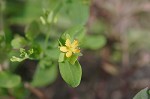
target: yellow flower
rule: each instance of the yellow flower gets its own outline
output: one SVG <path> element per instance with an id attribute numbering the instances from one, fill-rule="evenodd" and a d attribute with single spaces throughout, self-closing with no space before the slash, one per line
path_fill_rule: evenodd
<path id="1" fill-rule="evenodd" d="M 80 51 L 80 49 L 78 47 L 78 41 L 76 40 L 74 40 L 72 44 L 71 42 L 68 38 L 65 43 L 65 46 L 61 46 L 60 48 L 60 52 L 61 51 L 66 53 L 66 57 L 71 57 L 73 53 L 79 53 Z"/>

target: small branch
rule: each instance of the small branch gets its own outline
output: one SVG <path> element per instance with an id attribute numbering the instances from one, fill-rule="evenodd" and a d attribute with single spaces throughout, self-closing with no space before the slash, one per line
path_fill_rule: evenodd
<path id="1" fill-rule="evenodd" d="M 9 99 L 15 99 L 15 96 L 13 96 L 12 89 L 8 89 Z"/>
<path id="2" fill-rule="evenodd" d="M 46 96 L 39 90 L 30 85 L 27 81 L 25 84 L 24 82 L 24 87 L 28 89 L 29 90 L 40 99 L 46 99 Z"/>

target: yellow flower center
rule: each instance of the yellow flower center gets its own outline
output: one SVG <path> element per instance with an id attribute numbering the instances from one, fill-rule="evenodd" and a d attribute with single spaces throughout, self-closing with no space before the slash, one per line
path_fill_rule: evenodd
<path id="1" fill-rule="evenodd" d="M 76 40 L 74 40 L 72 44 L 71 42 L 68 38 L 65 43 L 65 46 L 61 46 L 60 48 L 60 52 L 61 51 L 66 53 L 66 57 L 71 57 L 73 53 L 79 53 L 80 51 L 80 49 L 78 47 L 78 41 Z"/>

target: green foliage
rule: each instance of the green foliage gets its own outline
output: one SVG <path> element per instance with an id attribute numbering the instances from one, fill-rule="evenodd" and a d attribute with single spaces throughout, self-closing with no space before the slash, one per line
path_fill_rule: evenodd
<path id="1" fill-rule="evenodd" d="M 59 68 L 61 75 L 65 82 L 69 84 L 69 85 L 73 87 L 77 87 L 80 83 L 81 78 L 82 74 L 81 66 L 80 65 L 77 59 L 78 59 L 78 57 L 82 54 L 80 53 L 72 53 L 74 54 L 70 56 L 72 57 L 66 57 L 65 53 L 63 53 L 61 52 L 59 56 L 59 61 L 58 59 L 59 64 Z M 74 27 L 68 30 L 61 36 L 59 40 L 60 46 L 66 46 L 66 44 L 65 44 L 67 39 L 71 40 L 72 41 L 77 37 L 76 34 L 84 32 L 81 30 L 84 30 L 83 27 L 79 26 L 78 27 Z"/>
<path id="2" fill-rule="evenodd" d="M 84 3 L 88 1 L 72 0 L 65 0 L 61 1 L 57 0 L 48 0 L 50 1 L 44 0 L 43 1 L 37 0 L 39 1 L 33 0 L 28 0 L 24 6 L 22 10 L 24 13 L 15 14 L 13 18 L 11 19 L 13 23 L 21 24 L 25 25 L 25 37 L 16 35 L 13 40 L 11 40 L 10 39 L 12 48 L 16 50 L 20 49 L 20 54 L 18 53 L 12 56 L 11 61 L 13 62 L 18 61 L 16 62 L 21 62 L 26 59 L 31 59 L 38 60 L 39 62 L 32 81 L 31 84 L 36 87 L 43 86 L 47 85 L 53 82 L 54 82 L 57 77 L 57 59 L 59 63 L 59 68 L 61 64 L 63 68 L 60 68 L 60 71 L 63 78 L 70 86 L 75 87 L 80 83 L 82 71 L 81 72 L 81 67 L 78 61 L 78 57 L 81 56 L 81 53 L 77 54 L 73 54 L 71 57 L 67 58 L 65 54 L 65 53 L 60 52 L 58 47 L 59 47 L 56 40 L 53 39 L 58 39 L 58 36 L 54 36 L 54 38 L 51 37 L 53 37 L 51 32 L 56 28 L 60 28 L 59 26 L 61 25 L 62 28 L 67 30 L 65 33 L 64 32 L 58 41 L 60 46 L 65 45 L 65 42 L 67 38 L 71 40 L 71 42 L 76 39 L 82 44 L 82 41 L 85 35 L 86 30 L 85 29 L 83 25 L 85 25 L 87 21 L 89 13 L 89 7 L 88 3 Z M 73 78 L 69 77 L 70 80 L 66 79 L 65 73 L 63 73 L 68 71 L 64 68 L 68 68 L 69 66 L 70 67 L 72 71 L 68 72 L 73 74 Z M 65 18 L 66 23 L 68 20 L 69 24 L 63 23 L 63 25 L 62 24 L 63 18 Z M 8 5 L 13 5 L 13 3 L 8 3 Z M 62 27 L 62 26 L 66 24 L 65 28 Z M 12 9 L 8 9 L 9 12 Z M 66 63 L 68 65 L 65 67 Z M 34 3 L 34 8 L 33 6 Z M 14 17 L 17 16 L 19 17 Z"/>
<path id="3" fill-rule="evenodd" d="M 66 0 L 66 3 L 64 3 L 64 9 L 62 10 L 65 17 L 69 17 L 67 18 L 70 19 L 72 22 L 71 21 L 72 25 L 85 25 L 85 22 L 86 24 L 88 17 L 89 13 L 88 9 L 89 10 L 87 5 L 82 5 L 84 4 L 80 1 L 76 0 L 70 0 L 70 2 Z"/>
<path id="4" fill-rule="evenodd" d="M 60 51 L 60 46 L 65 46 L 66 39 L 70 39 L 71 41 L 78 40 L 80 46 L 84 45 L 83 41 L 86 34 L 85 35 L 86 30 L 84 26 L 87 22 L 89 14 L 89 0 L 31 0 L 19 1 L 15 0 L 15 1 L 8 0 L 8 1 L 4 0 L 2 14 L 8 19 L 3 18 L 5 22 L 5 24 L 0 32 L 5 34 L 0 35 L 0 56 L 4 56 L 0 58 L 0 67 L 5 61 L 9 65 L 6 71 L 4 67 L 0 73 L 0 87 L 5 88 L 13 88 L 11 89 L 17 93 L 12 93 L 16 98 L 21 99 L 25 99 L 24 95 L 30 94 L 25 90 L 24 85 L 19 75 L 14 74 L 15 70 L 22 64 L 18 63 L 27 59 L 34 60 L 38 63 L 32 81 L 30 82 L 31 86 L 40 87 L 48 85 L 53 83 L 57 78 L 59 70 L 62 77 L 67 84 L 73 87 L 77 87 L 80 83 L 82 74 L 82 70 L 79 62 L 78 61 L 78 57 L 81 56 L 81 53 L 74 53 L 70 58 L 66 57 L 66 53 Z M 17 63 L 9 63 L 11 62 L 19 62 Z M 59 69 L 57 68 L 59 64 Z M 9 93 L 4 93 L 7 94 Z"/>
<path id="5" fill-rule="evenodd" d="M 72 27 L 65 32 L 62 37 L 62 39 L 63 39 L 67 38 L 72 40 L 77 39 L 80 41 L 83 40 L 83 39 L 85 35 L 86 30 L 85 29 L 82 25 L 79 25 Z"/>
<path id="6" fill-rule="evenodd" d="M 87 35 L 85 38 L 83 45 L 85 48 L 95 50 L 103 47 L 106 43 L 106 38 L 104 36 L 100 35 Z"/>
<path id="7" fill-rule="evenodd" d="M 60 53 L 58 62 L 63 62 L 65 58 L 65 53 Z"/>
<path id="8" fill-rule="evenodd" d="M 137 93 L 135 97 L 132 99 L 149 99 L 150 97 L 150 96 L 148 88 L 146 88 Z"/>
<path id="9" fill-rule="evenodd" d="M 25 89 L 23 84 L 21 82 L 19 85 L 13 88 L 11 88 L 12 93 L 16 99 L 26 99 L 29 94 L 29 91 L 26 89 Z"/>
<path id="10" fill-rule="evenodd" d="M 60 63 L 59 62 L 59 66 L 60 72 L 62 76 L 62 77 L 66 83 L 67 83 L 71 86 L 73 87 L 77 87 L 80 83 L 81 78 L 82 74 L 82 70 L 80 65 L 78 61 L 76 61 L 74 65 L 73 65 L 67 61 L 65 61 Z"/>
<path id="11" fill-rule="evenodd" d="M 21 83 L 21 78 L 17 75 L 7 72 L 2 71 L 4 72 L 2 72 L 1 70 L 0 75 L 0 87 L 7 88 L 11 88 L 16 86 L 19 85 L 20 81 Z"/>
<path id="12" fill-rule="evenodd" d="M 41 60 L 40 63 L 39 63 L 33 78 L 34 78 L 32 82 L 31 81 L 31 85 L 39 87 L 45 86 L 52 83 L 56 80 L 57 76 L 57 65 L 56 64 L 48 63 L 46 62 L 49 60 Z"/>
<path id="13" fill-rule="evenodd" d="M 59 49 L 57 48 L 50 48 L 52 49 L 47 49 L 45 52 L 47 57 L 48 57 L 52 60 L 57 60 L 59 56 Z"/>
<path id="14" fill-rule="evenodd" d="M 28 28 L 27 26 L 25 33 L 26 31 L 26 36 L 29 40 L 33 40 L 38 36 L 40 32 L 40 28 L 37 22 L 35 21 L 34 21 L 30 24 L 29 24 Z"/>
<path id="15" fill-rule="evenodd" d="M 60 47 L 65 45 L 67 38 L 72 42 L 76 39 L 79 43 L 79 47 L 85 49 L 96 50 L 100 49 L 105 46 L 106 42 L 106 37 L 98 33 L 106 33 L 107 26 L 101 21 L 96 20 L 92 27 L 88 29 L 90 33 L 96 33 L 93 35 L 86 35 L 86 29 L 83 27 L 86 25 L 89 15 L 90 0 L 2 0 L 2 4 L 0 1 L 0 63 L 0 98 L 2 98 L 1 96 L 11 94 L 17 99 L 26 99 L 29 97 L 24 97 L 25 95 L 30 94 L 25 88 L 20 76 L 15 74 L 18 66 L 23 66 L 21 62 L 27 59 L 36 60 L 37 65 L 32 81 L 29 82 L 32 87 L 39 87 L 46 86 L 53 83 L 57 78 L 59 71 L 63 79 L 68 85 L 72 87 L 76 87 L 80 84 L 82 75 L 82 69 L 78 59 L 82 55 L 81 51 L 78 53 L 74 53 L 69 57 L 67 57 L 65 52 L 60 51 Z M 139 43 L 134 45 L 135 47 L 140 45 L 142 48 L 144 44 L 150 45 L 145 39 L 140 39 L 142 37 L 145 38 L 149 37 L 150 34 L 145 31 L 133 30 L 135 31 L 129 31 L 129 42 L 134 43 L 138 41 L 135 40 L 139 39 Z M 148 88 L 146 88 L 139 92 L 133 99 L 150 99 Z M 115 50 L 111 56 L 113 61 L 117 61 L 121 59 L 121 52 L 119 51 L 115 52 Z M 11 87 L 12 92 L 10 93 L 8 92 Z M 136 35 L 140 33 L 142 35 Z M 18 63 L 11 63 L 16 62 Z"/>
<path id="16" fill-rule="evenodd" d="M 74 65 L 78 58 L 78 54 L 76 54 L 72 55 L 72 56 L 69 60 L 70 63 Z"/>
<path id="17" fill-rule="evenodd" d="M 28 43 L 27 42 L 23 37 L 18 36 L 14 38 L 11 42 L 11 44 L 14 49 L 18 49 L 24 47 L 26 47 L 24 46 Z"/>
<path id="18" fill-rule="evenodd" d="M 20 57 L 12 56 L 12 58 L 10 60 L 13 62 L 18 61 L 16 62 L 20 62 L 26 59 L 31 58 L 31 59 L 33 58 L 29 56 L 32 55 L 34 53 L 33 49 L 30 49 L 26 51 L 25 49 L 21 48 L 20 49 Z"/>

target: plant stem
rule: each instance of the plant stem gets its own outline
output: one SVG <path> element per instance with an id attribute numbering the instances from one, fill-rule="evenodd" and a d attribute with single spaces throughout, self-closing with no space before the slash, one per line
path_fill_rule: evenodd
<path id="1" fill-rule="evenodd" d="M 44 50 L 48 49 L 47 48 L 50 36 L 50 34 L 51 25 L 48 27 L 50 27 L 47 31 L 47 34 L 45 40 L 45 46 Z"/>
<path id="2" fill-rule="evenodd" d="M 25 88 L 27 88 L 29 90 L 40 99 L 47 99 L 45 95 L 39 90 L 33 87 L 28 83 L 26 83 L 28 82 L 24 83 Z"/>

